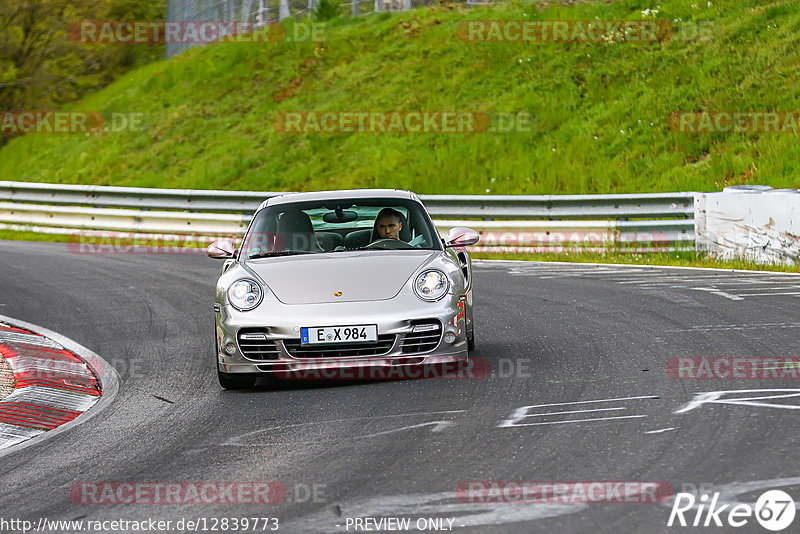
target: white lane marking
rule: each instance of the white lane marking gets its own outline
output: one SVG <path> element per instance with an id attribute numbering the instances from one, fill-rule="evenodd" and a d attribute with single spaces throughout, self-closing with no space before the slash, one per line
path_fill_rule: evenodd
<path id="1" fill-rule="evenodd" d="M 592 409 L 584 410 L 567 411 L 559 412 L 551 412 L 532 414 L 530 414 L 526 417 L 544 416 L 561 415 L 566 414 L 585 413 L 607 411 L 624 410 L 627 408 L 621 407 L 613 407 L 611 408 Z"/>
<path id="2" fill-rule="evenodd" d="M 776 279 L 772 277 L 761 277 L 757 278 L 720 278 L 714 279 L 714 283 L 711 285 L 747 285 L 770 284 L 774 284 L 779 283 L 787 285 L 790 287 L 796 287 L 797 281 L 793 280 Z"/>
<path id="3" fill-rule="evenodd" d="M 701 275 L 684 278 L 678 275 L 663 277 L 661 273 L 639 268 L 618 269 L 609 265 L 604 268 L 579 267 L 556 269 L 534 266 L 522 266 L 509 268 L 507 272 L 513 275 L 534 276 L 541 280 L 560 279 L 573 277 L 599 279 L 621 284 L 635 284 L 644 289 L 664 287 L 671 289 L 689 289 L 703 291 L 735 301 L 741 301 L 747 296 L 763 296 L 759 293 L 738 295 L 723 290 L 716 286 L 734 285 L 773 284 L 790 281 L 773 273 L 732 271 L 728 274 Z M 687 287 L 692 283 L 712 282 L 709 287 Z M 794 289 L 795 285 L 773 288 L 777 290 Z M 631 273 L 640 273 L 634 280 L 629 279 Z M 787 295 L 800 295 L 800 291 L 796 293 L 773 293 Z M 646 279 L 641 277 L 647 275 Z"/>
<path id="4" fill-rule="evenodd" d="M 537 273 L 537 278 L 542 279 L 560 278 L 569 277 L 590 277 L 593 275 L 598 275 L 619 274 L 615 271 L 584 271 L 564 270 L 564 271 L 541 275 Z M 606 279 L 605 276 L 600 276 L 601 279 Z M 531 273 L 518 273 L 520 274 L 529 274 Z M 514 274 L 519 274 L 517 273 L 511 273 Z"/>
<path id="5" fill-rule="evenodd" d="M 693 284 L 699 282 L 712 282 L 707 285 L 712 287 L 734 285 L 738 285 L 753 286 L 759 284 L 772 284 L 784 282 L 790 285 L 781 287 L 796 287 L 796 281 L 765 279 L 754 279 L 750 280 L 734 279 L 725 279 L 718 277 L 709 280 L 695 279 L 688 279 L 674 278 L 657 281 L 653 281 L 653 279 L 644 280 L 640 280 L 641 285 L 656 286 L 671 286 L 680 287 L 684 284 Z M 635 281 L 622 281 L 621 284 L 638 283 Z"/>
<path id="6" fill-rule="evenodd" d="M 623 274 L 628 273 L 647 272 L 639 269 L 633 270 L 622 270 L 610 268 L 593 267 L 587 268 L 555 268 L 551 269 L 537 268 L 532 269 L 523 267 L 521 268 L 512 267 L 508 272 L 528 274 L 533 272 L 546 275 L 551 274 L 583 274 L 587 273 L 592 274 Z"/>
<path id="7" fill-rule="evenodd" d="M 645 287 L 651 285 L 658 286 L 665 285 L 665 282 L 660 282 L 652 283 L 639 280 L 633 282 L 631 279 L 627 278 L 622 279 L 618 278 L 610 278 L 604 277 L 602 278 L 589 278 L 592 280 L 600 281 L 604 282 L 622 284 L 620 285 L 629 284 L 636 284 L 637 288 L 639 286 Z"/>
<path id="8" fill-rule="evenodd" d="M 781 272 L 758 270 L 702 267 L 678 266 L 652 265 L 643 266 L 639 264 L 615 264 L 591 262 L 568 262 L 546 261 L 516 260 L 490 260 L 476 259 L 472 262 L 480 266 L 495 264 L 510 264 L 506 267 L 518 266 L 522 264 L 526 264 L 536 266 L 551 266 L 555 265 L 570 266 L 580 265 L 583 266 L 593 266 L 614 267 L 623 269 L 630 268 L 646 268 L 650 270 L 677 270 L 707 272 L 711 273 L 716 272 L 730 274 L 765 274 L 773 276 L 800 276 L 800 273 Z"/>
<path id="9" fill-rule="evenodd" d="M 456 424 L 452 421 L 434 421 L 428 422 L 388 430 L 371 434 L 354 436 L 350 439 L 361 439 L 379 436 L 411 429 L 420 428 L 433 425 L 431 432 L 437 433 L 454 424 Z"/>
<path id="10" fill-rule="evenodd" d="M 623 419 L 640 418 L 649 417 L 646 415 L 630 415 L 628 416 L 621 416 L 597 418 L 578 419 L 574 420 L 555 421 L 536 423 L 518 423 L 513 425 L 514 427 L 535 426 L 548 425 L 563 424 L 585 422 L 605 421 Z"/>
<path id="11" fill-rule="evenodd" d="M 221 444 L 223 446 L 250 446 L 247 444 L 238 442 L 241 440 L 267 432 L 281 429 L 335 423 L 339 423 L 368 420 L 427 415 L 452 414 L 465 412 L 467 410 L 447 410 L 449 411 L 421 412 L 401 414 L 393 414 L 378 416 L 370 416 L 306 422 L 275 426 L 264 428 L 239 435 L 230 438 Z M 432 423 L 440 423 L 443 421 L 436 421 Z M 433 424 L 430 422 L 424 424 Z M 402 427 L 405 428 L 413 428 L 411 427 Z M 401 430 L 395 429 L 391 431 Z"/>
<path id="12" fill-rule="evenodd" d="M 618 281 L 618 283 L 623 284 L 631 284 L 652 285 L 663 285 L 674 284 L 677 280 L 673 280 L 657 282 L 653 282 L 651 277 L 647 279 L 638 279 L 630 280 Z"/>
<path id="13" fill-rule="evenodd" d="M 522 408 L 535 408 L 539 407 L 562 406 L 580 404 L 603 402 L 611 402 L 621 400 L 628 400 L 651 399 L 658 399 L 658 396 L 636 396 L 632 397 L 612 398 L 604 399 L 581 401 L 577 401 L 561 403 L 543 404 L 527 406 Z"/>
<path id="14" fill-rule="evenodd" d="M 720 296 L 730 299 L 730 300 L 739 301 L 743 300 L 743 297 L 712 288 L 693 287 L 688 289 L 703 291 Z"/>
<path id="15" fill-rule="evenodd" d="M 797 283 L 797 280 L 788 280 L 770 275 L 762 276 L 755 276 L 727 275 L 721 274 L 719 275 L 693 276 L 689 277 L 679 275 L 669 276 L 662 278 L 666 281 L 705 282 L 711 281 L 724 283 L 729 281 L 731 282 L 758 283 L 770 280 L 774 282 L 780 281 L 784 281 L 788 283 Z"/>
<path id="16" fill-rule="evenodd" d="M 779 291 L 792 290 L 796 290 L 800 289 L 800 287 L 794 285 L 789 286 L 769 287 L 754 287 L 749 289 L 756 291 Z"/>
<path id="17" fill-rule="evenodd" d="M 657 434 L 669 431 L 676 430 L 676 427 L 667 427 L 669 428 L 657 429 L 659 430 L 654 430 L 643 432 L 645 434 Z"/>
<path id="18" fill-rule="evenodd" d="M 532 409 L 557 406 L 572 406 L 586 404 L 627 401 L 631 400 L 658 399 L 658 396 L 636 396 L 634 397 L 628 397 L 569 402 L 533 405 L 519 407 L 514 410 L 509 418 L 503 420 L 498 424 L 498 428 L 508 428 L 520 426 L 533 426 L 547 424 L 552 424 L 587 421 L 586 419 L 580 420 L 567 420 L 558 422 L 538 423 L 520 423 L 526 418 L 539 416 L 543 414 L 530 413 Z M 600 411 L 607 411 L 615 408 L 607 409 L 594 409 L 578 410 L 561 412 L 561 414 L 590 413 Z M 636 415 L 634 416 L 624 416 L 589 419 L 592 420 L 603 420 L 622 419 L 640 417 L 647 417 L 644 415 Z M 549 415 L 558 415 L 558 412 L 554 412 Z M 619 407 L 615 409 L 627 409 Z"/>
<path id="19" fill-rule="evenodd" d="M 800 409 L 800 405 L 767 403 L 754 401 L 787 398 L 800 397 L 800 389 L 747 389 L 743 390 L 729 390 L 695 393 L 694 399 L 684 405 L 672 413 L 679 414 L 686 413 L 695 409 L 705 404 L 715 404 L 764 407 L 782 409 Z M 777 393 L 779 392 L 783 394 L 738 398 L 722 398 L 728 394 L 735 394 L 740 393 L 744 394 L 755 393 Z"/>
<path id="20" fill-rule="evenodd" d="M 800 295 L 800 292 L 779 292 L 777 293 L 743 293 L 739 295 L 742 297 L 752 297 L 764 296 L 787 295 Z"/>
<path id="21" fill-rule="evenodd" d="M 698 332 L 718 330 L 748 330 L 765 329 L 788 328 L 800 328 L 800 322 L 787 323 L 768 323 L 746 324 L 695 325 L 690 327 L 677 329 L 672 329 L 662 330 L 666 333 L 691 332 Z"/>

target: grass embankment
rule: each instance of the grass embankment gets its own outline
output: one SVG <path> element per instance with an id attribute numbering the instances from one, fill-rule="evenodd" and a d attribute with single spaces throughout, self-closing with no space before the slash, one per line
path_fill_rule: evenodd
<path id="1" fill-rule="evenodd" d="M 670 131 L 666 116 L 681 110 L 800 110 L 800 86 L 796 83 L 800 62 L 800 14 L 791 0 L 695 2 L 662 0 L 656 14 L 641 14 L 652 2 L 622 0 L 545 6 L 514 2 L 469 10 L 461 5 L 434 6 L 405 13 L 336 19 L 329 23 L 324 42 L 226 43 L 191 50 L 181 56 L 136 70 L 72 109 L 140 113 L 146 117 L 143 131 L 97 135 L 37 134 L 15 139 L 0 151 L 0 178 L 7 180 L 140 186 L 261 190 L 306 190 L 355 187 L 402 187 L 422 193 L 560 194 L 715 190 L 727 184 L 757 183 L 796 188 L 800 165 L 800 144 L 793 134 L 687 134 Z M 301 110 L 387 111 L 454 110 L 531 113 L 537 119 L 531 132 L 499 134 L 281 134 L 272 126 L 275 113 Z M 475 19 L 641 19 L 645 17 L 680 23 L 708 21 L 709 35 L 699 39 L 638 43 L 482 43 L 461 41 L 456 32 L 460 21 Z"/>

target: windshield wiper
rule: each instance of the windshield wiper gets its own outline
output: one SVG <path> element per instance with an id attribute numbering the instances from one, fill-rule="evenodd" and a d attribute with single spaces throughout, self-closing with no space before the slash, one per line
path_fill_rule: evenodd
<path id="1" fill-rule="evenodd" d="M 289 256 L 296 255 L 311 254 L 314 252 L 305 251 L 283 250 L 281 251 L 274 251 L 259 253 L 252 255 L 248 256 L 248 259 L 255 259 L 267 257 Z"/>

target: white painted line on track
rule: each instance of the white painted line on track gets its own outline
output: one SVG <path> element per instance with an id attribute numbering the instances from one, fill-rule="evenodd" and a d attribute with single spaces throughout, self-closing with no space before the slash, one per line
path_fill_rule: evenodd
<path id="1" fill-rule="evenodd" d="M 614 420 L 624 419 L 641 418 L 649 417 L 646 415 L 633 415 L 629 416 L 621 416 L 598 418 L 593 418 L 559 421 L 555 421 L 536 423 L 517 423 L 512 426 L 516 427 L 535 426 L 547 425 L 564 424 L 584 422 L 590 422 Z"/>
<path id="2" fill-rule="evenodd" d="M 638 282 L 644 285 L 663 285 L 686 284 L 698 282 L 713 282 L 710 286 L 742 285 L 749 286 L 760 284 L 772 284 L 782 282 L 790 283 L 791 285 L 781 287 L 795 287 L 796 281 L 764 279 L 743 280 L 739 278 L 722 279 L 724 278 L 708 279 L 704 280 L 695 278 L 690 279 L 674 278 L 657 280 L 651 279 L 641 280 Z M 622 284 L 629 283 L 638 283 L 633 281 L 627 281 L 623 282 L 617 282 Z"/>
<path id="3" fill-rule="evenodd" d="M 620 281 L 616 283 L 625 284 L 636 284 L 657 286 L 658 285 L 666 285 L 675 284 L 676 280 L 662 281 L 652 281 L 652 277 L 647 279 L 641 279 Z"/>
<path id="4" fill-rule="evenodd" d="M 600 412 L 620 410 L 626 410 L 626 407 L 614 407 L 612 408 L 603 408 L 597 409 L 577 410 L 571 411 L 553 412 L 539 413 L 533 414 L 529 414 L 525 417 L 547 416 L 560 415 L 582 413 Z"/>
<path id="5" fill-rule="evenodd" d="M 757 402 L 753 401 L 800 397 L 800 389 L 744 389 L 742 390 L 724 390 L 695 393 L 693 399 L 674 412 L 674 414 L 682 414 L 693 410 L 705 404 L 714 404 L 755 407 L 763 407 L 794 410 L 800 409 L 800 405 Z M 726 395 L 743 394 L 749 394 L 751 393 L 765 393 L 768 395 L 752 397 L 726 397 Z M 779 392 L 780 394 L 771 395 Z"/>
<path id="6" fill-rule="evenodd" d="M 663 433 L 669 431 L 676 430 L 676 428 L 674 427 L 671 427 L 667 428 L 642 432 L 645 434 L 656 434 Z"/>
<path id="7" fill-rule="evenodd" d="M 775 293 L 741 293 L 740 296 L 743 297 L 767 296 L 784 295 L 800 295 L 800 292 L 779 292 Z"/>
<path id="8" fill-rule="evenodd" d="M 239 440 L 270 431 L 305 426 L 356 421 L 370 420 L 429 415 L 452 414 L 464 413 L 467 410 L 444 410 L 446 411 L 422 412 L 415 412 L 400 414 L 392 414 L 377 416 L 369 416 L 317 421 L 311 421 L 299 423 L 294 423 L 286 425 L 273 426 L 252 431 L 231 437 L 221 444 L 223 446 L 248 446 L 239 442 Z"/>
<path id="9" fill-rule="evenodd" d="M 549 421 L 545 423 L 521 423 L 524 419 L 545 415 L 589 414 L 587 413 L 616 410 L 625 410 L 625 407 L 621 407 L 602 409 L 591 409 L 546 413 L 542 414 L 530 413 L 533 409 L 545 407 L 560 406 L 573 406 L 587 404 L 649 399 L 659 399 L 659 396 L 637 396 L 633 397 L 628 397 L 590 400 L 523 406 L 515 408 L 509 418 L 503 420 L 498 424 L 498 428 L 509 428 L 527 426 L 534 426 L 548 424 L 564 424 L 573 422 L 596 421 L 602 421 L 618 419 L 626 419 L 646 417 L 648 415 L 619 416 L 594 418 L 588 419 L 578 419 L 559 421 Z"/>
<path id="10" fill-rule="evenodd" d="M 577 401 L 562 403 L 544 404 L 527 406 L 524 408 L 533 408 L 555 406 L 562 406 L 571 405 L 592 403 L 603 402 L 610 402 L 622 400 L 654 399 L 658 399 L 658 396 L 636 396 L 632 397 L 613 398 L 593 400 L 581 401 Z"/>
<path id="11" fill-rule="evenodd" d="M 796 290 L 800 289 L 800 287 L 794 286 L 781 286 L 777 287 L 751 287 L 747 289 L 757 291 L 777 291 Z M 730 285 L 728 284 L 718 284 L 721 285 Z M 719 288 L 714 287 L 718 290 Z"/>
<path id="12" fill-rule="evenodd" d="M 540 265 L 585 266 L 589 265 L 607 267 L 612 267 L 630 268 L 668 270 L 672 269 L 677 270 L 734 273 L 743 273 L 766 274 L 777 276 L 791 276 L 800 277 L 800 272 L 787 272 L 765 271 L 742 269 L 683 266 L 649 265 L 631 264 L 624 264 L 584 262 L 532 261 L 534 260 L 499 260 L 475 259 L 472 263 L 483 264 L 509 264 L 516 265 L 525 264 Z"/>
<path id="13" fill-rule="evenodd" d="M 699 291 L 704 291 L 709 293 L 727 298 L 731 300 L 738 301 L 744 300 L 742 296 L 729 293 L 711 288 L 696 287 L 686 288 Z"/>
<path id="14" fill-rule="evenodd" d="M 720 330 L 751 330 L 764 329 L 793 328 L 800 328 L 800 322 L 788 322 L 786 323 L 766 323 L 744 324 L 731 324 L 709 325 L 696 325 L 684 328 L 662 330 L 666 333 L 691 332 L 700 332 Z"/>

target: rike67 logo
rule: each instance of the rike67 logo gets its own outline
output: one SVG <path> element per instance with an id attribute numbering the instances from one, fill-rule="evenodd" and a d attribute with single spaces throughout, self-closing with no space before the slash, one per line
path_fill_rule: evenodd
<path id="1" fill-rule="evenodd" d="M 784 530 L 792 524 L 796 514 L 795 502 L 789 494 L 780 490 L 769 490 L 760 496 L 754 506 L 746 503 L 730 504 L 718 504 L 720 493 L 714 493 L 712 497 L 704 493 L 697 499 L 693 493 L 677 493 L 673 503 L 667 526 L 738 527 L 744 526 L 751 522 L 753 518 L 764 528 L 770 531 L 776 532 Z"/>

